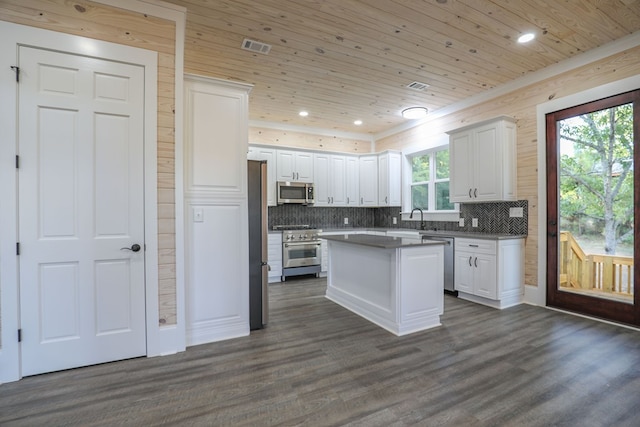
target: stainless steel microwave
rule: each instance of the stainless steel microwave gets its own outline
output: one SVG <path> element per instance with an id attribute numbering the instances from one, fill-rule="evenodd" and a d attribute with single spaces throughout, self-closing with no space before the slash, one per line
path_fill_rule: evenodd
<path id="1" fill-rule="evenodd" d="M 277 204 L 312 204 L 315 202 L 314 187 L 312 183 L 297 182 L 281 181 L 277 181 Z"/>

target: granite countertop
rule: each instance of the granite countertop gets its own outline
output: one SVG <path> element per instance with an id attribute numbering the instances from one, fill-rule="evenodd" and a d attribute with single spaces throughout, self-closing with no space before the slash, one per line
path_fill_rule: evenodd
<path id="1" fill-rule="evenodd" d="M 444 245 L 446 242 L 430 240 L 424 240 L 420 238 L 410 238 L 400 237 L 382 236 L 362 234 L 342 234 L 336 235 L 323 236 L 324 239 L 331 241 L 354 244 L 385 249 L 392 249 L 432 245 Z"/>
<path id="2" fill-rule="evenodd" d="M 321 231 L 334 233 L 339 232 L 346 233 L 360 231 L 378 231 L 385 232 L 389 231 L 404 232 L 416 232 L 421 235 L 434 236 L 468 238 L 494 240 L 522 239 L 528 237 L 525 235 L 515 235 L 499 233 L 486 233 L 478 232 L 458 231 L 436 230 L 421 230 L 405 228 L 388 228 L 366 227 L 364 228 L 348 228 L 324 229 Z"/>

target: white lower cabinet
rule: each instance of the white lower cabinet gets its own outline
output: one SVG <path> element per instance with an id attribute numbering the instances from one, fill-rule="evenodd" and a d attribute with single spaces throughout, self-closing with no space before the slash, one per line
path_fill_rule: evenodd
<path id="1" fill-rule="evenodd" d="M 504 308 L 522 303 L 524 289 L 524 239 L 493 240 L 479 239 L 455 238 L 455 288 L 460 298 L 498 308 Z"/>
<path id="2" fill-rule="evenodd" d="M 268 245 L 267 243 L 269 272 L 268 273 L 268 283 L 280 282 L 282 275 L 282 233 L 280 232 L 268 233 Z"/>

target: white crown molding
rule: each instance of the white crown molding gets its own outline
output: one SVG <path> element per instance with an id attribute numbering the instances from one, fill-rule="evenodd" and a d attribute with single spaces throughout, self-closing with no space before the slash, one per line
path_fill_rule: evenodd
<path id="1" fill-rule="evenodd" d="M 291 125 L 283 124 L 272 122 L 250 120 L 248 124 L 252 127 L 279 130 L 283 130 L 308 134 L 353 139 L 374 143 L 374 138 L 370 134 L 351 132 L 337 131 L 323 128 L 319 128 Z"/>
<path id="2" fill-rule="evenodd" d="M 427 118 L 408 122 L 374 135 L 374 141 L 396 134 L 432 121 L 436 119 L 479 104 L 512 92 L 524 87 L 534 84 L 597 61 L 636 47 L 640 45 L 640 30 L 629 35 L 547 67 L 538 71 L 523 76 L 501 85 L 429 113 Z"/>

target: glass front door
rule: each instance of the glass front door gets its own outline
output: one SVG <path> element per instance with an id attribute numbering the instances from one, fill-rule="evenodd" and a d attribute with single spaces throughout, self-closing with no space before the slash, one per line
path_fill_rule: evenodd
<path id="1" fill-rule="evenodd" d="M 549 114 L 547 118 L 548 238 L 547 244 L 548 254 L 547 301 L 549 305 L 630 324 L 639 324 L 636 294 L 634 290 L 635 276 L 636 219 L 637 173 L 634 167 L 636 155 L 634 148 L 637 133 L 638 90 Z"/>

